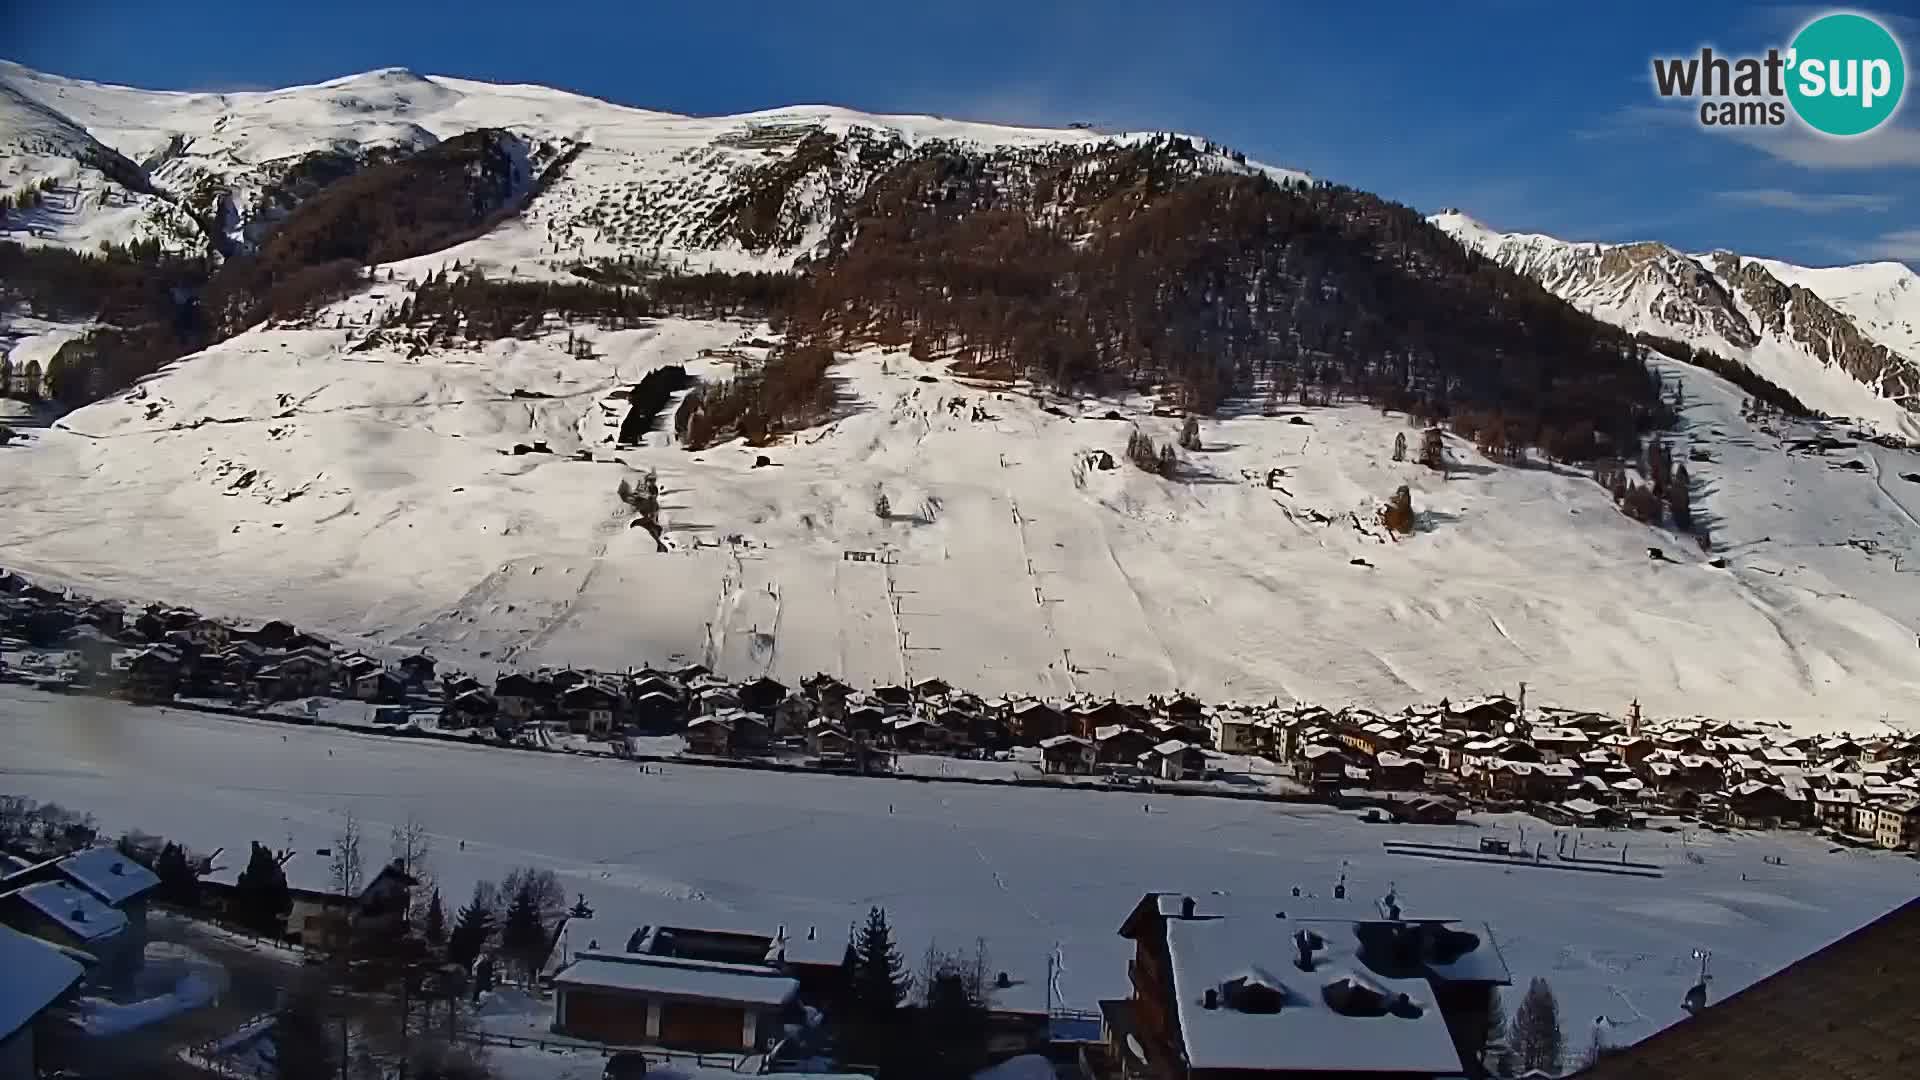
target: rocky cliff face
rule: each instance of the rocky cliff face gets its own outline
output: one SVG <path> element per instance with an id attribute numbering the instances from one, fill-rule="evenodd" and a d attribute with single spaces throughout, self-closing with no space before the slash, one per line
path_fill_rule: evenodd
<path id="1" fill-rule="evenodd" d="M 1873 340 L 1852 320 L 1806 286 L 1785 284 L 1758 263 L 1721 250 L 1711 256 L 1714 273 L 1730 284 L 1765 334 L 1791 342 L 1821 363 L 1840 369 L 1882 397 L 1920 411 L 1920 365 Z"/>
<path id="2" fill-rule="evenodd" d="M 1862 281 L 1883 273 L 1884 267 L 1839 268 L 1810 271 L 1721 251 L 1695 258 L 1657 241 L 1614 245 L 1570 243 L 1549 236 L 1499 233 L 1456 211 L 1444 211 L 1430 219 L 1470 249 L 1536 279 L 1549 290 L 1595 316 L 1629 329 L 1679 339 L 1739 361 L 1824 411 L 1856 417 L 1909 434 L 1920 428 L 1920 358 L 1895 350 L 1859 314 L 1846 310 L 1859 290 L 1849 284 L 1851 271 Z M 1768 266 L 1821 282 L 1822 291 L 1782 279 Z M 1888 314 L 1877 307 L 1871 314 L 1887 324 Z M 1897 317 L 1920 319 L 1920 301 L 1914 313 Z M 1876 294 L 1875 301 L 1884 307 L 1887 298 Z"/>

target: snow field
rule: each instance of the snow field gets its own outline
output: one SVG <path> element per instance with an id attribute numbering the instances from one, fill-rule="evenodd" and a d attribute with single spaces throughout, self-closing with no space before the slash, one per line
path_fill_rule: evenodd
<path id="1" fill-rule="evenodd" d="M 1552 826 L 1507 816 L 1446 829 L 1370 825 L 1329 809 L 1204 799 L 770 774 L 669 764 L 645 775 L 619 763 L 434 745 L 215 718 L 0 687 L 0 736 L 9 748 L 0 789 L 94 812 L 109 829 L 134 825 L 205 850 L 243 851 L 252 838 L 304 852 L 328 845 L 346 810 L 360 816 L 371 858 L 381 856 L 388 827 L 416 815 L 434 835 L 433 871 L 449 905 L 463 901 L 473 882 L 528 863 L 552 868 L 597 910 L 591 923 L 568 928 L 568 947 L 621 939 L 639 924 L 664 922 L 833 936 L 875 904 L 886 906 L 913 964 L 931 938 L 953 948 L 986 937 L 994 966 L 1015 976 L 1012 1003 L 1042 1005 L 1046 956 L 1057 941 L 1066 955 L 1065 1004 L 1079 1009 L 1124 992 L 1127 944 L 1114 933 L 1126 910 L 1148 889 L 1187 890 L 1205 907 L 1248 911 L 1286 908 L 1292 887 L 1324 900 L 1344 871 L 1357 916 L 1392 887 L 1409 912 L 1490 922 L 1518 986 L 1541 974 L 1553 981 L 1573 1043 L 1584 1044 L 1592 1019 L 1605 1016 L 1613 1042 L 1636 1040 L 1681 1017 L 1680 998 L 1698 975 L 1692 949 L 1712 950 L 1713 996 L 1722 998 L 1920 892 L 1920 865 L 1900 857 L 1829 849 L 1811 836 L 1584 832 L 1581 855 L 1659 863 L 1666 877 L 1656 880 L 1393 857 L 1379 846 L 1387 838 L 1462 844 L 1490 834 L 1556 847 Z"/>

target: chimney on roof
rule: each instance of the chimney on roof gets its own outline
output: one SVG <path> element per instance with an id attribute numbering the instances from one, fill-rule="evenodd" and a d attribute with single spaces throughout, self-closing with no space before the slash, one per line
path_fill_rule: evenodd
<path id="1" fill-rule="evenodd" d="M 1313 931 L 1302 927 L 1294 934 L 1293 938 L 1297 953 L 1296 964 L 1301 970 L 1309 972 L 1314 971 L 1313 954 L 1324 944 Z"/>
<path id="2" fill-rule="evenodd" d="M 1205 990 L 1202 1003 L 1204 1008 L 1208 1010 L 1212 1010 L 1217 1009 L 1219 1004 L 1218 996 L 1218 989 L 1210 987 Z"/>
<path id="3" fill-rule="evenodd" d="M 1004 971 L 1000 971 L 996 975 L 994 983 L 996 989 L 1009 989 L 1012 985 L 1010 977 L 1008 973 Z"/>
<path id="4" fill-rule="evenodd" d="M 807 935 L 807 940 L 811 941 L 816 939 L 816 927 L 810 925 Z"/>
<path id="5" fill-rule="evenodd" d="M 73 921 L 79 923 L 84 923 L 87 917 L 87 913 L 83 907 L 77 906 L 73 909 L 72 917 Z"/>
<path id="6" fill-rule="evenodd" d="M 1186 919 L 1191 919 L 1195 918 L 1196 901 L 1190 896 L 1182 898 L 1181 909 L 1181 918 Z"/>
<path id="7" fill-rule="evenodd" d="M 116 876 L 123 876 L 124 872 L 124 864 L 117 861 L 109 866 L 109 872 Z"/>

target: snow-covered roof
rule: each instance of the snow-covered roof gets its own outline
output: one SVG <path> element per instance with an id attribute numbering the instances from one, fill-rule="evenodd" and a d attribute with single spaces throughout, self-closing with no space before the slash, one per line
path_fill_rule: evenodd
<path id="1" fill-rule="evenodd" d="M 27 886 L 10 894 L 39 912 L 82 941 L 93 941 L 112 936 L 127 927 L 126 917 L 118 910 L 105 904 L 96 896 L 65 880 L 50 880 Z"/>
<path id="2" fill-rule="evenodd" d="M 1424 978 L 1390 979 L 1371 971 L 1360 958 L 1360 943 L 1350 924 L 1284 919 L 1170 920 L 1166 927 L 1176 1006 L 1190 1070 L 1401 1072 L 1451 1074 L 1462 1067 L 1445 1023 Z M 1374 991 L 1389 1005 L 1407 995 L 1398 1011 L 1336 1008 L 1343 985 Z M 1314 954 L 1313 971 L 1302 971 L 1295 963 L 1294 933 L 1312 933 L 1327 946 Z M 1278 1006 L 1278 1011 L 1246 1011 L 1237 1005 L 1248 998 L 1265 998 L 1264 1007 Z M 1249 975 L 1258 992 L 1241 995 Z M 1209 990 L 1215 992 L 1215 1008 L 1204 1005 Z"/>
<path id="3" fill-rule="evenodd" d="M 110 847 L 95 847 L 64 857 L 56 865 L 63 874 L 108 904 L 117 906 L 158 886 L 160 880 L 152 871 Z"/>
<path id="4" fill-rule="evenodd" d="M 797 996 L 798 982 L 764 967 L 687 960 L 644 954 L 582 952 L 574 962 L 553 977 L 555 986 L 573 986 L 642 992 L 669 997 L 780 1007 Z"/>
<path id="5" fill-rule="evenodd" d="M 1044 749 L 1051 749 L 1070 746 L 1091 747 L 1092 743 L 1085 739 L 1073 735 L 1063 734 L 1040 740 L 1039 745 Z"/>
<path id="6" fill-rule="evenodd" d="M 60 949 L 49 943 L 0 925 L 0 970 L 6 973 L 0 981 L 0 1042 L 5 1040 L 30 1022 L 76 983 L 84 975 L 84 966 Z"/>
<path id="7" fill-rule="evenodd" d="M 1169 739 L 1154 746 L 1151 752 L 1164 757 L 1183 753 L 1193 748 L 1186 742 L 1176 739 Z"/>

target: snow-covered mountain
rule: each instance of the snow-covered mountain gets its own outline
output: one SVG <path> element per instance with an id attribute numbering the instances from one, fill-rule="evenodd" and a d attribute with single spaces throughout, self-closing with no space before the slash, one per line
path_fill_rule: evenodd
<path id="1" fill-rule="evenodd" d="M 1163 690 L 1385 706 L 1529 683 L 1540 701 L 1789 720 L 1806 728 L 1869 730 L 1920 709 L 1915 653 L 1920 455 L 1854 438 L 1847 427 L 1747 415 L 1740 390 L 1703 370 L 1661 360 L 1661 374 L 1687 384 L 1675 453 L 1699 481 L 1715 547 L 1628 519 L 1587 475 L 1537 461 L 1492 460 L 1452 438 L 1450 475 L 1390 459 L 1406 420 L 1369 408 L 1230 402 L 1171 481 L 1114 462 L 1134 429 L 1171 442 L 1181 422 L 1134 392 L 1064 401 L 1025 382 L 983 382 L 954 358 L 900 345 L 857 348 L 833 370 L 842 406 L 826 421 L 753 447 L 734 439 L 691 453 L 670 430 L 625 447 L 614 440 L 632 386 L 668 364 L 713 381 L 761 361 L 780 334 L 764 323 L 659 317 L 631 326 L 549 316 L 534 329 L 487 340 L 383 326 L 454 264 L 496 279 L 580 284 L 582 265 L 617 257 L 703 269 L 788 269 L 819 251 L 874 175 L 935 139 L 1019 154 L 1147 137 L 1015 128 L 811 106 L 698 119 L 628 108 L 554 90 L 382 71 L 289 90 L 229 95 L 160 93 L 67 80 L 5 65 L 5 137 L 39 146 L 10 187 L 54 179 L 39 209 L 6 215 L 3 237 L 88 247 L 109 239 L 245 252 L 339 178 L 485 128 L 525 159 L 537 196 L 475 238 L 383 265 L 303 318 L 255 325 L 0 450 L 0 564 L 107 594 L 182 602 L 236 617 L 282 617 L 379 648 L 427 647 L 459 666 L 574 662 L 608 668 L 680 658 L 790 679 L 826 669 L 866 684 L 935 674 L 984 691 L 1142 695 Z M 1551 286 L 1645 313 L 1644 329 L 1745 347 L 1744 359 L 1812 364 L 1768 335 L 1747 260 L 1725 270 L 1658 250 L 1600 249 L 1488 236 Z M 1900 280 L 1813 277 L 1800 290 L 1890 336 L 1906 331 Z M 0 347 L 43 368 L 78 325 L 11 317 Z M 662 482 L 662 552 L 614 491 L 646 468 Z M 1863 383 L 1828 372 L 1835 397 L 1769 372 L 1815 407 L 1878 419 Z M 1376 526 L 1379 506 L 1407 484 L 1421 528 L 1398 541 Z M 1198 169 L 1302 178 L 1203 144 Z M 1789 283 L 1790 329 L 1815 317 Z"/>
<path id="2" fill-rule="evenodd" d="M 1905 264 L 1887 262 L 1814 269 L 1722 251 L 1693 256 L 1657 242 L 1614 244 L 1568 242 L 1546 235 L 1497 232 L 1459 210 L 1444 210 L 1429 219 L 1466 246 L 1527 275 L 1586 312 L 1627 329 L 1677 339 L 1740 362 L 1820 411 L 1859 419 L 1907 437 L 1920 434 L 1920 280 Z"/>
<path id="3" fill-rule="evenodd" d="M 31 231 L 49 240 L 78 243 L 148 239 L 183 245 L 195 241 L 167 200 L 149 199 L 138 214 L 99 220 L 98 205 L 118 198 L 108 177 L 74 167 L 97 141 L 134 161 L 154 187 L 209 221 L 237 245 L 252 243 L 299 197 L 302 178 L 341 175 L 372 159 L 415 151 L 457 134 L 487 128 L 506 129 L 533 144 L 578 154 L 526 223 L 544 251 L 576 258 L 624 257 L 679 258 L 724 269 L 785 268 L 821 237 L 833 207 L 848 202 L 864 180 L 892 160 L 887 149 L 940 140 L 990 147 L 1030 148 L 1143 138 L 1077 129 L 1027 129 L 918 116 L 879 116 L 828 106 L 802 106 L 730 116 L 697 118 L 628 107 L 542 86 L 492 84 L 392 68 L 275 91 L 219 94 L 150 91 L 63 78 L 0 60 L 0 139 L 21 138 L 53 125 L 66 134 L 46 144 L 73 148 L 22 164 L 5 188 L 50 175 L 72 194 L 60 202 L 65 212 L 31 222 Z M 711 220 L 713 209 L 752 192 L 756 166 L 797 160 L 806 174 L 783 186 L 770 243 L 742 242 Z M 815 132 L 841 137 L 830 160 L 810 160 L 796 153 Z M 1218 169 L 1263 169 L 1277 176 L 1305 175 L 1230 158 L 1221 151 Z"/>

